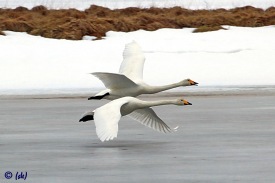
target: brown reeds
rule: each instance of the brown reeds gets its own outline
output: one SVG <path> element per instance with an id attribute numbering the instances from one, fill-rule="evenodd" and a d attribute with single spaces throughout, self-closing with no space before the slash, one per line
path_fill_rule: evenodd
<path id="1" fill-rule="evenodd" d="M 57 10 L 49 10 L 43 6 L 39 6 L 35 7 L 30 10 L 24 7 L 20 7 L 13 9 L 0 9 L 0 35 L 5 30 L 24 32 L 34 35 L 38 35 L 50 38 L 63 39 L 79 40 L 85 35 L 95 36 L 99 38 L 103 37 L 107 31 L 122 31 L 127 32 L 142 29 L 151 31 L 163 28 L 182 28 L 187 27 L 198 28 L 193 32 L 199 32 L 212 31 L 222 29 L 221 25 L 226 25 L 250 27 L 255 27 L 271 25 L 275 25 L 275 9 L 274 7 L 264 10 L 249 6 L 227 10 L 223 9 L 211 10 L 190 10 L 179 7 L 167 8 L 155 8 L 153 7 L 148 9 L 130 8 L 113 10 L 93 5 L 84 11 L 80 11 L 75 9 Z"/>

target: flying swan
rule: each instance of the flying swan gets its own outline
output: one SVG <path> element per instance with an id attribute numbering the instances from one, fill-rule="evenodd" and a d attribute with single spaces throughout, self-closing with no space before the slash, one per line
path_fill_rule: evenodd
<path id="1" fill-rule="evenodd" d="M 101 141 L 107 141 L 112 140 L 117 137 L 118 131 L 118 123 L 121 117 L 126 115 L 146 126 L 163 133 L 171 132 L 171 128 L 160 119 L 156 114 L 151 107 L 154 106 L 165 105 L 169 104 L 178 105 L 193 105 L 187 101 L 183 99 L 169 100 L 149 101 L 145 101 L 132 97 L 124 97 L 112 101 L 92 111 L 87 112 L 83 116 L 79 121 L 79 122 L 83 121 L 84 122 L 91 120 L 94 120 L 96 128 L 96 133 Z"/>
<path id="2" fill-rule="evenodd" d="M 132 96 L 134 97 L 143 94 L 152 94 L 160 92 L 166 90 L 182 86 L 186 86 L 197 85 L 198 83 L 190 79 L 185 79 L 177 83 L 161 86 L 151 86 L 144 83 L 143 78 L 143 70 L 145 58 L 141 49 L 139 45 L 134 41 L 133 42 L 126 44 L 123 54 L 123 60 L 120 66 L 119 74 L 113 73 L 100 72 L 90 73 L 102 81 L 107 89 L 104 90 L 89 98 L 88 100 L 95 99 L 101 100 L 102 98 L 111 100 L 127 96 Z"/>

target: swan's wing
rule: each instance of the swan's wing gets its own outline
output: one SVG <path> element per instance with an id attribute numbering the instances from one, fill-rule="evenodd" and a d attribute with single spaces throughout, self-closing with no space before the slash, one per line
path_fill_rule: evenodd
<path id="1" fill-rule="evenodd" d="M 101 91 L 94 95 L 96 96 L 100 96 L 105 95 L 105 94 L 110 92 L 110 89 L 105 89 Z"/>
<path id="2" fill-rule="evenodd" d="M 129 114 L 128 116 L 137 121 L 148 127 L 152 128 L 157 131 L 167 133 L 167 132 L 171 132 L 171 128 L 160 119 L 153 110 L 154 109 L 149 108 L 146 108 L 142 109 L 138 109 Z"/>
<path id="3" fill-rule="evenodd" d="M 98 72 L 94 72 L 96 73 L 90 73 L 102 81 L 106 88 L 112 89 L 116 89 L 127 88 L 135 87 L 138 85 L 132 81 L 124 75 L 120 74 L 110 73 Z"/>
<path id="4" fill-rule="evenodd" d="M 121 117 L 121 113 L 120 110 L 122 105 L 128 102 L 129 101 L 122 98 L 110 102 L 95 110 L 94 113 L 94 118 L 96 129 L 96 133 L 100 140 L 103 141 L 107 141 L 111 140 L 116 137 L 117 137 L 118 129 L 118 123 Z"/>
<path id="5" fill-rule="evenodd" d="M 139 45 L 134 41 L 133 42 L 126 44 L 123 54 L 123 60 L 120 66 L 119 73 L 123 74 L 135 82 L 137 82 L 143 79 L 143 70 L 145 58 L 141 49 Z"/>

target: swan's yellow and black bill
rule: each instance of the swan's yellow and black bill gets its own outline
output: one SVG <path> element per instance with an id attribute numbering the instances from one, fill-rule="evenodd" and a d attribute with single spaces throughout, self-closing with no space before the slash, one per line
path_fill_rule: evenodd
<path id="1" fill-rule="evenodd" d="M 186 105 L 191 105 L 193 104 L 187 101 L 188 100 L 183 100 L 185 106 Z"/>
<path id="2" fill-rule="evenodd" d="M 190 79 L 189 81 L 190 85 L 197 85 L 200 84 Z"/>

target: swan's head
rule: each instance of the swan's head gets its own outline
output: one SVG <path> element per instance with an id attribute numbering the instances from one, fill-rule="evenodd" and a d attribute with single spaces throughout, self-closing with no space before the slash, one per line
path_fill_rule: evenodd
<path id="1" fill-rule="evenodd" d="M 176 104 L 177 105 L 191 105 L 193 104 L 184 99 L 177 99 Z"/>
<path id="2" fill-rule="evenodd" d="M 198 83 L 190 79 L 186 79 L 182 81 L 182 86 L 187 86 L 198 85 Z"/>

